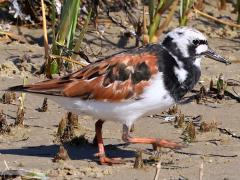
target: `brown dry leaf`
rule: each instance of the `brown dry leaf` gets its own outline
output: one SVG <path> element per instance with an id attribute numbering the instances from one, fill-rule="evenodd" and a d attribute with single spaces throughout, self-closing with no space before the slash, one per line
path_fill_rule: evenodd
<path id="1" fill-rule="evenodd" d="M 1 100 L 3 104 L 10 104 L 16 100 L 16 93 L 14 92 L 5 92 L 2 97 Z"/>
<path id="2" fill-rule="evenodd" d="M 205 122 L 203 122 L 200 124 L 200 128 L 199 131 L 204 132 L 214 131 L 217 130 L 217 123 L 214 121 L 213 121 L 209 123 Z"/>
<path id="3" fill-rule="evenodd" d="M 174 121 L 176 129 L 177 128 L 182 128 L 184 126 L 185 122 L 185 115 L 180 113 L 179 115 L 175 116 L 175 121 Z"/>
<path id="4" fill-rule="evenodd" d="M 134 164 L 134 168 L 136 169 L 140 169 L 144 167 L 144 164 L 142 156 L 142 151 L 137 151 L 135 160 Z"/>
<path id="5" fill-rule="evenodd" d="M 179 106 L 175 105 L 170 108 L 169 109 L 167 112 L 169 115 L 172 115 L 177 113 L 178 111 L 178 107 Z"/>
<path id="6" fill-rule="evenodd" d="M 19 106 L 17 112 L 17 116 L 15 121 L 15 125 L 18 126 L 24 126 L 24 119 L 25 113 L 24 109 Z"/>
<path id="7" fill-rule="evenodd" d="M 44 99 L 41 109 L 40 107 L 40 112 L 46 112 L 48 109 L 48 105 L 47 98 L 44 98 Z"/>
<path id="8" fill-rule="evenodd" d="M 188 122 L 188 123 L 185 129 L 184 130 L 183 134 L 184 136 L 184 141 L 191 143 L 192 142 L 196 139 L 196 132 L 195 127 L 192 121 Z"/>
<path id="9" fill-rule="evenodd" d="M 1 110 L 0 115 L 0 132 L 1 134 L 5 133 L 9 133 L 11 130 L 7 123 L 6 118 L 3 112 L 3 110 Z"/>
<path id="10" fill-rule="evenodd" d="M 52 161 L 55 162 L 59 162 L 61 160 L 65 160 L 63 161 L 68 160 L 70 159 L 67 151 L 64 147 L 64 146 L 61 145 L 59 148 L 59 152 L 57 154 L 53 159 Z"/>

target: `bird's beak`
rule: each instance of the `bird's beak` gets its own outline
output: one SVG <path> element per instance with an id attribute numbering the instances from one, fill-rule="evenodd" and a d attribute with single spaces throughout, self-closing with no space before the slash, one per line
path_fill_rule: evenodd
<path id="1" fill-rule="evenodd" d="M 226 64 L 227 65 L 231 64 L 232 63 L 220 55 L 210 48 L 209 47 L 207 51 L 202 54 L 206 56 L 207 56 L 207 57 L 212 59 Z"/>

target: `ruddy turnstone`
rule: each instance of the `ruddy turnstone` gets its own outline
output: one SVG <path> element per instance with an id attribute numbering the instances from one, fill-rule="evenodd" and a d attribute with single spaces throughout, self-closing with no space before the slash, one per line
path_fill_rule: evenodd
<path id="1" fill-rule="evenodd" d="M 57 79 L 48 80 L 28 85 L 22 85 L 8 88 L 11 91 L 22 91 L 40 94 L 46 96 L 59 104 L 69 111 L 79 114 L 87 114 L 95 117 L 99 119 L 95 124 L 96 130 L 96 138 L 99 150 L 98 156 L 101 164 L 107 164 L 120 163 L 121 161 L 106 157 L 102 137 L 102 126 L 105 120 L 117 121 L 123 123 L 123 131 L 122 138 L 124 142 L 151 144 L 155 146 L 170 148 L 178 148 L 182 145 L 167 140 L 156 138 L 135 138 L 130 136 L 130 128 L 134 121 L 145 115 L 162 112 L 174 104 L 179 102 L 184 95 L 191 90 L 198 81 L 201 75 L 200 64 L 202 57 L 206 56 L 215 60 L 228 64 L 230 62 L 208 47 L 208 43 L 204 35 L 200 32 L 194 29 L 186 27 L 180 27 L 168 32 L 162 42 L 163 43 L 151 44 L 113 55 L 109 57 L 95 62 L 67 76 Z"/>

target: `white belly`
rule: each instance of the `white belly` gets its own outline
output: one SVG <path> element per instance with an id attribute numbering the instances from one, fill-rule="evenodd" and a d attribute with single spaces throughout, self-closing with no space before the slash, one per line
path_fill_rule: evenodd
<path id="1" fill-rule="evenodd" d="M 86 114 L 91 115 L 97 118 L 105 120 L 119 121 L 124 124 L 130 126 L 135 120 L 144 115 L 149 114 L 159 113 L 165 110 L 175 103 L 173 99 L 170 95 L 166 90 L 163 83 L 162 78 L 162 73 L 158 73 L 152 81 L 151 86 L 147 87 L 139 100 L 132 100 L 121 102 L 108 102 L 89 100 L 81 100 L 80 98 L 60 97 L 51 98 L 59 104 L 68 110 L 74 112 L 78 114 Z"/>

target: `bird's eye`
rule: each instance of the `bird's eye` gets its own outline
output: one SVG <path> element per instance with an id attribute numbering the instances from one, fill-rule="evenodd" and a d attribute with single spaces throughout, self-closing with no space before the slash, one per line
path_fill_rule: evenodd
<path id="1" fill-rule="evenodd" d="M 193 40 L 193 44 L 196 46 L 197 46 L 201 43 L 200 42 L 197 38 L 196 40 Z"/>

